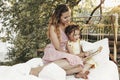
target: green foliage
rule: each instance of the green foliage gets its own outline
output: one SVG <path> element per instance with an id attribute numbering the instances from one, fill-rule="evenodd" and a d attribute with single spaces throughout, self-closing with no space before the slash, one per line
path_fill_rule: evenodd
<path id="1" fill-rule="evenodd" d="M 31 56 L 29 57 L 35 57 L 35 56 L 37 49 L 42 48 L 44 48 L 49 41 L 46 35 L 49 18 L 54 10 L 55 6 L 62 3 L 68 3 L 73 6 L 77 4 L 79 0 L 75 0 L 73 3 L 73 0 L 67 0 L 69 1 L 63 0 L 7 0 L 3 1 L 1 0 L 0 6 L 0 17 L 2 21 L 2 23 L 4 27 L 2 27 L 0 32 L 2 32 L 6 34 L 6 36 L 2 38 L 1 39 L 1 40 L 6 41 L 10 42 L 9 43 L 14 45 L 14 46 L 9 48 L 9 53 L 8 51 L 9 58 L 13 59 L 14 60 L 18 60 L 25 61 L 25 57 Z M 72 4 L 75 3 L 74 5 Z"/>
<path id="2" fill-rule="evenodd" d="M 29 59 L 36 56 L 37 49 L 43 49 L 49 41 L 49 40 L 46 35 L 47 28 L 49 19 L 56 6 L 56 5 L 64 3 L 66 3 L 70 5 L 71 9 L 74 9 L 73 13 L 72 11 L 72 16 L 77 18 L 73 18 L 73 22 L 74 21 L 82 26 L 81 29 L 81 30 L 87 25 L 83 25 L 85 22 L 88 18 L 85 18 L 85 16 L 89 16 L 89 15 L 96 6 L 95 4 L 94 4 L 96 0 L 87 0 L 83 2 L 83 0 L 0 0 L 0 19 L 2 20 L 1 22 L 3 27 L 1 27 L 0 32 L 0 33 L 4 33 L 5 35 L 4 37 L 0 37 L 0 40 L 4 42 L 8 41 L 9 43 L 13 45 L 13 47 L 8 48 L 9 52 L 8 51 L 9 58 L 15 61 L 11 64 L 10 65 L 14 64 L 19 61 L 19 62 L 23 62 L 27 60 L 25 59 Z M 101 21 L 101 23 L 108 24 L 112 23 L 111 21 L 111 17 L 104 17 L 103 21 Z M 99 16 L 99 12 L 98 9 L 94 14 Z M 113 12 L 117 12 L 117 10 L 120 16 L 120 13 L 118 7 L 116 11 L 115 9 Z M 105 26 L 105 30 L 107 31 L 109 30 L 107 26 Z M 78 5 L 78 3 L 81 1 L 82 2 L 83 3 Z M 97 25 L 91 25 L 96 28 Z M 106 14 L 112 14 L 112 12 L 108 13 Z M 82 17 L 80 16 L 84 17 L 80 19 L 79 16 Z M 91 19 L 95 21 L 92 22 L 94 22 L 97 20 Z M 95 32 L 95 30 L 92 31 Z M 119 21 L 120 23 L 120 18 Z M 82 22 L 83 24 L 81 24 Z"/>

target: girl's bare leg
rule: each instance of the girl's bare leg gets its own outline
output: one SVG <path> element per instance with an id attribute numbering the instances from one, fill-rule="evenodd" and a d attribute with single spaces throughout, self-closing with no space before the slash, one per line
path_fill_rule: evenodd
<path id="1" fill-rule="evenodd" d="M 89 71 L 92 67 L 93 69 L 94 64 L 86 64 L 83 66 L 85 66 L 82 71 L 82 73 L 80 72 L 74 76 L 77 78 L 80 78 L 81 77 L 85 79 L 89 78 L 87 76 L 90 72 Z"/>
<path id="2" fill-rule="evenodd" d="M 82 71 L 83 68 L 80 66 L 76 66 L 76 67 L 66 70 L 67 75 L 70 75 L 75 74 L 79 72 L 83 72 Z"/>

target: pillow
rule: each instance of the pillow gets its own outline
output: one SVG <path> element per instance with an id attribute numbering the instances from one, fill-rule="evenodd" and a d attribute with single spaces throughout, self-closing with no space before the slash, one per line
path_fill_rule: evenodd
<path id="1" fill-rule="evenodd" d="M 43 80 L 66 80 L 66 72 L 60 67 L 54 63 L 49 63 L 51 64 L 46 65 L 41 71 L 38 76 L 40 78 Z"/>
<path id="2" fill-rule="evenodd" d="M 11 71 L 13 74 L 13 72 L 23 75 L 29 75 L 29 73 L 31 69 L 32 68 L 28 65 L 24 63 L 18 63 L 20 64 L 16 64 L 11 67 Z"/>
<path id="3" fill-rule="evenodd" d="M 93 52 L 98 51 L 96 50 L 100 47 L 97 45 L 93 44 L 93 43 L 82 40 L 80 43 L 80 45 L 81 45 L 84 52 L 89 52 L 87 51 Z"/>
<path id="4" fill-rule="evenodd" d="M 83 51 L 96 51 L 100 46 L 103 47 L 101 51 L 101 52 L 96 55 L 92 57 L 95 61 L 99 63 L 103 63 L 107 61 L 109 61 L 109 56 L 110 50 L 109 49 L 108 38 L 104 38 L 104 39 L 97 41 L 93 43 L 85 41 L 82 42 L 82 45 Z"/>
<path id="5" fill-rule="evenodd" d="M 44 65 L 42 59 L 40 58 L 34 58 L 29 60 L 25 63 L 28 65 L 32 68 L 38 67 L 39 66 L 43 66 Z"/>

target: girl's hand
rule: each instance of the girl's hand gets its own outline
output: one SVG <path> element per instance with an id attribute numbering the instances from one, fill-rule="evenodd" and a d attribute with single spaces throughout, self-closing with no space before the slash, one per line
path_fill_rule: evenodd
<path id="1" fill-rule="evenodd" d="M 90 56 L 90 52 L 86 52 L 85 55 L 85 57 Z"/>
<path id="2" fill-rule="evenodd" d="M 82 53 L 78 54 L 79 57 L 84 58 L 85 57 L 85 53 Z"/>

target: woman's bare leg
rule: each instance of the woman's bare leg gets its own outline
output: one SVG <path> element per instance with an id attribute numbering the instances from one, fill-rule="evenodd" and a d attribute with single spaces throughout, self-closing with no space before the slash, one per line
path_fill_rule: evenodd
<path id="1" fill-rule="evenodd" d="M 43 66 L 34 67 L 36 68 L 31 68 L 29 75 L 30 74 L 36 76 L 38 76 L 39 72 L 47 65 L 49 64 L 47 64 Z"/>
<path id="2" fill-rule="evenodd" d="M 69 64 L 69 62 L 65 59 L 59 59 L 61 60 L 57 60 L 52 63 L 54 63 L 58 65 L 60 67 L 66 70 L 69 69 L 76 67 L 77 65 L 74 66 Z"/>
<path id="3" fill-rule="evenodd" d="M 59 59 L 61 60 L 57 60 L 52 63 L 54 63 L 60 67 L 65 70 L 67 75 L 77 73 L 81 71 L 81 67 L 79 65 L 75 65 L 75 66 L 69 64 L 69 62 L 65 59 Z M 45 65 L 41 67 L 41 66 L 34 68 L 31 69 L 30 74 L 37 76 L 38 76 L 39 73 L 44 67 L 45 66 L 49 64 L 51 63 L 49 63 Z"/>
<path id="4" fill-rule="evenodd" d="M 68 75 L 80 72 L 82 69 L 83 68 L 79 66 L 81 65 L 76 65 L 74 66 L 69 64 L 69 62 L 65 59 L 60 59 L 62 60 L 57 60 L 53 62 L 65 70 L 67 75 Z"/>
<path id="5" fill-rule="evenodd" d="M 29 74 L 36 76 L 38 76 L 39 72 L 41 71 L 43 67 L 39 66 L 40 67 L 32 68 L 31 69 L 31 70 Z"/>

